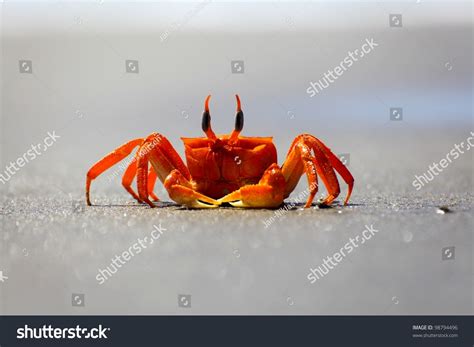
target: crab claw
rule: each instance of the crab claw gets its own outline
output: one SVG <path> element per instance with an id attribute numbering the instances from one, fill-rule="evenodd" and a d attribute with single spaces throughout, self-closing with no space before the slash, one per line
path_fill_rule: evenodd
<path id="1" fill-rule="evenodd" d="M 194 190 L 190 182 L 177 170 L 173 170 L 167 177 L 165 180 L 164 185 L 168 192 L 171 199 L 172 199 L 179 204 L 181 204 L 191 208 L 217 208 L 220 204 L 218 201 L 208 197 Z"/>
<path id="2" fill-rule="evenodd" d="M 245 186 L 225 196 L 217 201 L 220 203 L 226 202 L 235 207 L 256 208 L 275 208 L 281 205 L 284 199 L 285 179 L 280 169 L 277 164 L 272 164 L 265 172 L 258 184 Z"/>

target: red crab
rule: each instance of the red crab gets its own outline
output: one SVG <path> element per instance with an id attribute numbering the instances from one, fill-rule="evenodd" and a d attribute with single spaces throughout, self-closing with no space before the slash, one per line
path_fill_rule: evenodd
<path id="1" fill-rule="evenodd" d="M 150 199 L 157 201 L 158 197 L 152 192 L 157 178 L 163 183 L 171 199 L 177 203 L 192 208 L 210 208 L 217 207 L 224 203 L 237 207 L 258 208 L 275 208 L 281 205 L 295 188 L 304 172 L 308 178 L 309 192 L 305 207 L 310 207 L 318 189 L 318 174 L 326 187 L 328 194 L 321 204 L 328 205 L 341 193 L 335 171 L 340 174 L 348 186 L 348 191 L 344 204 L 348 202 L 353 188 L 354 180 L 350 172 L 322 141 L 309 134 L 298 135 L 291 145 L 285 161 L 281 167 L 277 163 L 277 152 L 271 137 L 244 137 L 239 135 L 245 122 L 239 97 L 237 94 L 237 110 L 234 129 L 230 135 L 216 135 L 211 128 L 211 118 L 209 110 L 210 94 L 205 101 L 205 108 L 202 119 L 202 128 L 207 137 L 183 138 L 187 167 L 165 136 L 158 133 L 153 133 L 144 139 L 140 138 L 132 140 L 114 150 L 91 167 L 87 174 L 86 189 L 87 204 L 91 206 L 90 197 L 90 186 L 92 181 L 102 173 L 128 156 L 138 146 L 137 152 L 124 173 L 122 183 L 126 190 L 140 203 L 146 203 L 151 207 L 156 207 Z M 136 175 L 138 194 L 130 187 Z"/>

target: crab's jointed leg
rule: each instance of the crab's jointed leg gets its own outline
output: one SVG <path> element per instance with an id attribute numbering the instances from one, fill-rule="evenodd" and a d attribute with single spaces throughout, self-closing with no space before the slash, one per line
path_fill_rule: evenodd
<path id="1" fill-rule="evenodd" d="M 310 207 L 317 190 L 317 180 L 316 175 L 320 176 L 328 192 L 328 196 L 324 199 L 323 204 L 328 205 L 339 195 L 340 191 L 339 185 L 335 171 L 340 174 L 348 186 L 348 192 L 344 204 L 347 204 L 352 192 L 354 181 L 353 177 L 349 171 L 335 155 L 331 151 L 331 150 L 318 139 L 310 134 L 304 134 L 297 136 L 290 147 L 287 158 L 282 166 L 282 171 L 287 181 L 286 197 L 290 194 L 296 186 L 302 174 L 306 173 L 308 180 L 310 192 L 305 207 Z M 310 153 L 314 151 L 314 156 Z"/>
<path id="2" fill-rule="evenodd" d="M 331 164 L 339 175 L 340 175 L 348 186 L 348 190 L 344 203 L 346 206 L 348 202 L 352 193 L 353 188 L 354 184 L 354 179 L 352 175 L 345 165 L 341 161 L 337 156 L 333 154 L 331 150 L 320 140 L 313 136 L 309 135 L 311 141 L 312 141 L 321 147 L 323 151 L 327 156 Z"/>
<path id="3" fill-rule="evenodd" d="M 159 201 L 159 200 L 158 196 L 156 196 L 153 190 L 157 179 L 157 175 L 153 168 L 150 168 L 148 176 L 148 196 L 152 198 L 155 201 Z"/>
<path id="4" fill-rule="evenodd" d="M 137 164 L 136 157 L 134 157 L 126 169 L 126 170 L 122 178 L 122 184 L 125 189 L 139 202 L 141 203 L 142 202 L 131 186 L 134 179 L 136 175 L 137 169 Z"/>
<path id="5" fill-rule="evenodd" d="M 311 149 L 304 145 L 294 146 L 292 145 L 289 151 L 286 159 L 282 167 L 282 171 L 286 181 L 285 198 L 288 197 L 295 188 L 299 181 L 303 173 L 306 173 L 309 188 L 308 203 L 304 206 L 306 207 L 310 206 L 318 190 L 317 167 L 317 163 L 315 157 L 311 154 Z"/>
<path id="6" fill-rule="evenodd" d="M 149 181 L 149 162 L 156 175 L 165 186 L 171 198 L 178 203 L 183 204 L 189 207 L 200 208 L 216 207 L 220 204 L 215 200 L 196 192 L 193 188 L 189 171 L 175 150 L 167 139 L 160 134 L 154 133 L 145 140 L 137 152 L 138 161 L 137 168 L 137 183 L 139 198 L 151 207 L 155 207 L 148 197 L 151 185 Z"/>
<path id="7" fill-rule="evenodd" d="M 138 156 L 136 154 L 133 159 L 130 163 L 125 172 L 122 179 L 122 184 L 127 191 L 139 202 L 141 203 L 143 202 L 135 192 L 131 186 L 134 179 L 136 177 L 137 169 Z M 159 201 L 159 198 L 153 192 L 157 176 L 154 170 L 151 168 L 149 172 L 148 179 L 148 196 L 152 198 L 155 201 Z"/>
<path id="8" fill-rule="evenodd" d="M 91 169 L 88 171 L 86 181 L 86 196 L 87 204 L 91 206 L 90 197 L 90 190 L 91 182 L 101 174 L 105 171 L 125 158 L 132 152 L 134 148 L 140 145 L 143 141 L 143 139 L 139 138 L 130 141 L 117 148 L 93 165 Z"/>

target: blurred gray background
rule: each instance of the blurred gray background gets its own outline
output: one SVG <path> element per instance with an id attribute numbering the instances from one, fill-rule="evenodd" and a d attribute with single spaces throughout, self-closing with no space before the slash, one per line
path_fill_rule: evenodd
<path id="1" fill-rule="evenodd" d="M 0 184 L 1 199 L 0 268 L 9 279 L 0 283 L 0 313 L 12 314 L 472 314 L 472 228 L 473 173 L 472 150 L 462 156 L 418 192 L 411 186 L 415 175 L 420 175 L 473 132 L 473 20 L 472 2 L 422 0 L 398 2 L 175 2 L 53 2 L 41 3 L 5 1 L 1 4 L 1 171 L 54 130 L 61 137 L 49 150 L 17 172 L 6 184 Z M 213 127 L 218 134 L 232 131 L 235 112 L 235 92 L 241 96 L 245 118 L 244 136 L 274 136 L 281 164 L 294 137 L 304 131 L 319 137 L 336 153 L 345 155 L 356 182 L 351 206 L 329 209 L 291 210 L 266 230 L 263 221 L 275 212 L 222 209 L 215 211 L 187 211 L 172 205 L 158 210 L 136 205 L 120 185 L 120 175 L 111 179 L 107 172 L 92 184 L 92 199 L 101 206 L 82 208 L 86 172 L 93 163 L 123 142 L 156 131 L 165 134 L 182 156 L 183 150 L 179 137 L 202 136 L 200 121 L 205 96 L 212 93 L 211 108 Z M 313 286 L 306 279 L 307 272 L 363 230 L 365 224 L 374 224 L 381 232 Z M 103 286 L 95 280 L 97 269 L 106 267 L 114 255 L 121 253 L 160 222 L 167 230 L 160 242 L 133 259 Z M 315 97 L 311 98 L 305 90 L 368 39 L 372 39 L 379 45 Z M 192 307 L 179 307 L 177 299 L 180 294 L 192 295 Z M 455 259 L 442 261 L 443 247 L 456 247 Z M 390 121 L 390 108 L 403 108 L 402 121 Z M 71 305 L 72 294 L 85 294 L 85 307 Z M 126 71 L 126 60 L 134 60 L 139 73 Z M 170 200 L 159 182 L 155 191 L 165 202 Z M 453 213 L 437 214 L 437 207 L 448 205 Z M 239 61 L 243 74 L 232 70 L 232 61 Z M 307 187 L 303 178 L 294 195 Z M 401 15 L 401 25 L 394 23 L 392 15 Z M 29 61 L 29 71 L 22 70 L 21 61 Z"/>

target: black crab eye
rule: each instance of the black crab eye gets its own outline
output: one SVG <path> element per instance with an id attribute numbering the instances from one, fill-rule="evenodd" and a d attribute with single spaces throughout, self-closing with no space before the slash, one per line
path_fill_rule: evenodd
<path id="1" fill-rule="evenodd" d="M 235 122 L 235 132 L 238 133 L 243 129 L 244 121 L 244 117 L 243 113 L 241 109 L 241 103 L 240 98 L 238 94 L 235 95 L 236 98 L 237 106 Z"/>
<path id="2" fill-rule="evenodd" d="M 236 113 L 235 124 L 235 131 L 236 131 L 240 132 L 243 128 L 244 124 L 244 115 L 242 111 L 240 110 Z"/>
<path id="3" fill-rule="evenodd" d="M 211 121 L 210 113 L 208 111 L 204 111 L 203 113 L 202 120 L 202 129 L 205 133 L 206 132 L 208 131 L 210 127 Z"/>

